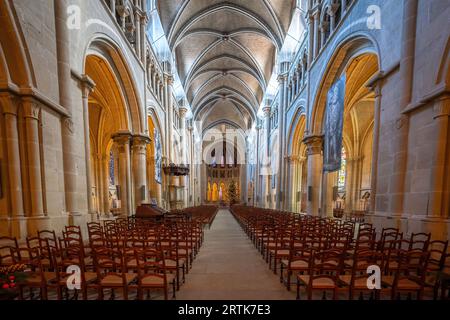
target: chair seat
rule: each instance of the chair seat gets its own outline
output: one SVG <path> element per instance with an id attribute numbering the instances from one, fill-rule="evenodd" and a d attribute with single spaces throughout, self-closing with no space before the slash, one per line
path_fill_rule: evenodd
<path id="1" fill-rule="evenodd" d="M 172 268 L 172 269 L 177 267 L 177 263 L 176 260 L 172 259 L 165 259 L 165 266 L 168 268 Z M 179 259 L 178 262 L 178 267 L 183 267 L 185 263 L 185 260 L 183 259 Z M 159 264 L 162 264 L 162 261 L 160 261 Z"/>
<path id="2" fill-rule="evenodd" d="M 154 286 L 159 287 L 164 285 L 164 281 L 163 277 L 158 276 L 154 275 L 146 275 L 141 281 L 142 286 Z M 175 278 L 176 277 L 172 274 L 166 274 L 167 283 L 169 284 L 174 282 Z"/>
<path id="3" fill-rule="evenodd" d="M 334 289 L 336 286 L 335 282 L 332 279 L 328 278 L 316 278 L 318 279 L 313 279 L 312 283 L 312 287 L 314 288 L 321 289 Z M 309 285 L 310 277 L 309 275 L 298 275 L 297 277 L 299 281 L 305 285 Z"/>
<path id="4" fill-rule="evenodd" d="M 420 290 L 421 288 L 420 284 L 410 279 L 404 278 L 403 278 L 398 281 L 397 285 L 397 289 L 400 290 L 412 290 L 410 291 Z M 382 282 L 383 284 L 388 286 L 391 287 L 393 286 L 395 277 L 393 276 L 387 276 L 383 277 Z"/>
<path id="5" fill-rule="evenodd" d="M 295 260 L 291 262 L 291 270 L 305 270 L 308 268 L 308 264 L 306 261 L 300 260 Z M 289 261 L 287 260 L 282 260 L 282 264 L 287 267 L 289 266 Z"/>
<path id="6" fill-rule="evenodd" d="M 105 275 L 107 276 L 103 277 L 100 283 L 103 286 L 119 286 L 123 285 L 123 279 L 121 275 Z M 135 280 L 137 275 L 133 274 L 127 273 L 125 275 L 126 280 L 125 280 L 127 284 L 128 284 Z"/>
<path id="7" fill-rule="evenodd" d="M 356 289 L 361 290 L 368 289 L 367 284 L 367 278 L 363 277 L 361 278 L 359 278 L 355 279 L 353 286 Z M 343 286 L 350 286 L 352 277 L 351 275 L 342 275 L 340 277 L 339 275 L 339 280 Z"/>
<path id="8" fill-rule="evenodd" d="M 281 257 L 279 256 L 285 257 L 287 256 L 288 257 L 290 253 L 290 250 L 288 249 L 280 249 L 282 250 L 277 250 L 276 253 L 277 257 Z M 270 254 L 275 254 L 275 250 L 269 250 Z"/>
<path id="9" fill-rule="evenodd" d="M 42 282 L 42 277 L 41 273 L 35 272 L 29 272 L 31 273 L 27 273 L 26 283 L 30 285 L 34 285 L 39 284 Z M 43 272 L 43 277 L 45 282 L 48 283 L 55 280 L 56 279 L 56 275 L 55 272 Z"/>
<path id="10" fill-rule="evenodd" d="M 93 272 L 85 272 L 84 274 L 85 282 L 86 284 L 91 283 L 97 280 L 97 273 Z M 70 275 L 70 274 L 66 275 L 59 281 L 60 286 L 61 285 L 65 285 L 67 284 L 67 280 Z"/>

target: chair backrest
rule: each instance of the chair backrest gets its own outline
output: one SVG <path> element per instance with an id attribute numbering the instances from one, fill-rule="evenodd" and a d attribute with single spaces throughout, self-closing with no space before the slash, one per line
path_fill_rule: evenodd
<path id="1" fill-rule="evenodd" d="M 430 256 L 429 260 L 428 269 L 431 271 L 440 271 L 443 269 L 445 262 L 448 246 L 448 240 L 444 241 L 439 240 L 435 240 L 430 242 L 429 247 Z"/>
<path id="2" fill-rule="evenodd" d="M 431 237 L 431 233 L 412 233 L 411 236 L 410 241 L 409 250 L 419 249 L 423 251 L 429 250 L 428 249 Z"/>
<path id="3" fill-rule="evenodd" d="M 20 259 L 20 255 L 18 242 L 16 238 L 14 237 L 13 237 L 4 236 L 0 237 L 0 265 L 8 265 L 16 263 Z"/>

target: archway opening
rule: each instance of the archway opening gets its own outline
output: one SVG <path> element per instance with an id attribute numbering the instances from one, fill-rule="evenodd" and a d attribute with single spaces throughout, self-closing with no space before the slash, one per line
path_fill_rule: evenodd
<path id="1" fill-rule="evenodd" d="M 95 212 L 102 214 L 125 212 L 130 201 L 131 193 L 126 191 L 130 187 L 129 178 L 130 151 L 125 134 L 123 141 L 114 140 L 113 136 L 121 132 L 130 132 L 129 117 L 127 108 L 122 90 L 112 67 L 106 59 L 97 55 L 87 55 L 85 63 L 85 74 L 90 77 L 95 84 L 95 89 L 89 96 L 89 132 L 90 154 L 90 166 L 92 181 L 92 189 L 90 193 Z"/>
<path id="2" fill-rule="evenodd" d="M 366 52 L 349 58 L 347 64 L 341 66 L 341 72 L 336 73 L 335 79 L 339 79 L 345 75 L 345 89 L 343 98 L 342 127 L 342 147 L 339 151 L 340 164 L 336 170 L 323 173 L 322 186 L 322 205 L 327 215 L 344 211 L 351 214 L 365 213 L 369 208 L 370 198 L 372 194 L 371 185 L 373 134 L 375 107 L 375 95 L 366 85 L 378 70 L 378 58 L 374 53 Z M 323 115 L 322 130 L 325 134 L 325 125 L 326 117 Z"/>

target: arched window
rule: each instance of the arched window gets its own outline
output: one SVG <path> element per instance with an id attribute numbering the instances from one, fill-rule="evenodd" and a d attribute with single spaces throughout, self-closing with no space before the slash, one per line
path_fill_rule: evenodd
<path id="1" fill-rule="evenodd" d="M 346 153 L 344 148 L 342 148 L 341 155 L 341 165 L 340 169 L 338 173 L 338 187 L 339 191 L 345 191 L 346 181 Z"/>

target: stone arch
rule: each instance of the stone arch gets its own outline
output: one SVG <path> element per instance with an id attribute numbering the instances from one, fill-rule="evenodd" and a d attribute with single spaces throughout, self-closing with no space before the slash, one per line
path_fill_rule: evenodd
<path id="1" fill-rule="evenodd" d="M 312 110 L 310 122 L 311 124 L 310 128 L 313 134 L 321 134 L 326 102 L 326 96 L 328 91 L 331 86 L 347 68 L 351 61 L 357 57 L 366 54 L 372 54 L 376 56 L 377 60 L 378 69 L 381 69 L 379 51 L 376 43 L 370 38 L 365 35 L 357 34 L 344 39 L 335 49 L 327 60 L 328 64 L 324 67 L 323 74 L 312 101 Z"/>
<path id="2" fill-rule="evenodd" d="M 141 105 L 137 83 L 131 71 L 130 62 L 126 59 L 122 53 L 123 49 L 111 39 L 102 34 L 95 34 L 88 42 L 84 54 L 84 58 L 82 64 L 82 69 L 86 74 L 86 64 L 88 56 L 96 56 L 108 63 L 112 72 L 117 80 L 118 86 L 123 97 L 129 124 L 130 132 L 138 134 L 143 133 L 145 126 L 144 122 L 143 109 Z"/>
<path id="3" fill-rule="evenodd" d="M 360 210 L 360 195 L 364 188 L 370 190 L 371 170 L 365 170 L 372 167 L 371 151 L 365 153 L 366 142 L 373 139 L 374 94 L 366 87 L 366 83 L 380 70 L 380 60 L 376 44 L 370 38 L 360 35 L 353 35 L 336 47 L 330 56 L 329 62 L 325 69 L 324 75 L 320 82 L 315 96 L 312 110 L 310 130 L 313 135 L 322 135 L 325 114 L 327 94 L 331 85 L 345 73 L 346 79 L 344 105 L 344 112 L 343 145 L 346 151 L 347 162 L 346 171 L 346 182 L 345 191 L 346 195 L 345 206 L 346 211 Z M 337 171 L 323 174 L 321 198 L 323 208 L 327 215 L 331 215 L 334 207 L 333 188 L 337 186 L 338 177 Z"/>
<path id="4" fill-rule="evenodd" d="M 28 49 L 21 30 L 20 24 L 16 23 L 16 13 L 13 6 L 10 6 L 10 1 L 2 1 L 0 4 L 0 24 L 2 27 L 2 32 L 0 32 L 0 87 L 8 86 L 9 81 L 21 87 L 26 87 L 35 86 L 36 82 Z"/>

